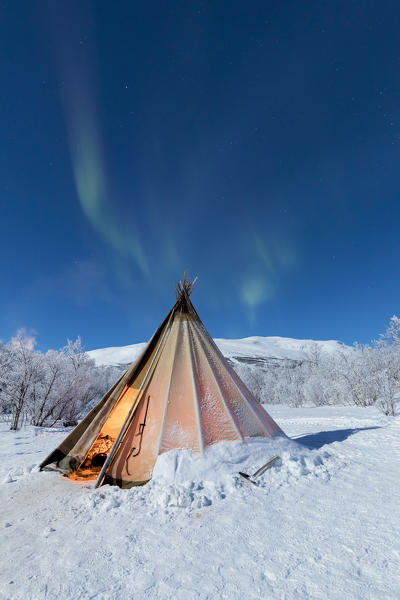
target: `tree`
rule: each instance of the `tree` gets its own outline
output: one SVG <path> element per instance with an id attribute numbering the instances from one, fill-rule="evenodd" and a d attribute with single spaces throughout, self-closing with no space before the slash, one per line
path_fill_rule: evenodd
<path id="1" fill-rule="evenodd" d="M 69 340 L 66 346 L 58 352 L 50 349 L 46 354 L 42 355 L 34 384 L 32 388 L 28 410 L 32 424 L 38 426 L 52 426 L 61 420 L 67 423 L 75 423 L 79 415 L 96 393 L 94 385 L 94 363 L 83 350 L 80 337 L 74 342 Z"/>
<path id="2" fill-rule="evenodd" d="M 38 366 L 38 361 L 37 356 L 34 350 L 35 340 L 33 336 L 28 335 L 26 331 L 21 329 L 8 345 L 5 351 L 4 357 L 6 368 L 1 369 L 0 378 L 0 391 L 2 404 L 6 404 L 10 411 L 12 418 L 11 429 L 14 430 L 18 429 L 23 412 L 36 377 Z"/>
<path id="3" fill-rule="evenodd" d="M 400 349 L 400 318 L 395 315 L 393 315 L 390 320 L 385 332 L 377 343 L 379 345 L 389 346 L 395 349 Z"/>

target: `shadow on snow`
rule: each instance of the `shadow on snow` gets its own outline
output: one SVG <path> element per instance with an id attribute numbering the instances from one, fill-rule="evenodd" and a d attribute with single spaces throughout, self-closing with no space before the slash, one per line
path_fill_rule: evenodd
<path id="1" fill-rule="evenodd" d="M 295 441 L 303 445 L 312 450 L 321 448 L 322 446 L 336 442 L 341 442 L 345 440 L 349 437 L 361 431 L 377 429 L 381 427 L 375 426 L 371 426 L 372 427 L 354 428 L 333 430 L 327 431 L 323 431 L 313 434 L 309 434 L 295 438 Z"/>

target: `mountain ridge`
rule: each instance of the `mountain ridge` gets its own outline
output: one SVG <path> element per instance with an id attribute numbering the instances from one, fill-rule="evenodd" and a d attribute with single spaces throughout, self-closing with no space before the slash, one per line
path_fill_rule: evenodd
<path id="1" fill-rule="evenodd" d="M 287 338 L 276 336 L 253 336 L 245 338 L 235 339 L 214 338 L 215 342 L 225 357 L 229 359 L 234 359 L 247 362 L 253 360 L 260 359 L 273 361 L 288 360 L 297 362 L 309 359 L 311 350 L 316 347 L 322 352 L 332 353 L 349 347 L 342 342 L 335 340 L 319 340 Z M 95 362 L 97 366 L 113 366 L 128 365 L 136 359 L 145 347 L 146 343 L 142 342 L 125 346 L 100 348 L 86 352 Z"/>

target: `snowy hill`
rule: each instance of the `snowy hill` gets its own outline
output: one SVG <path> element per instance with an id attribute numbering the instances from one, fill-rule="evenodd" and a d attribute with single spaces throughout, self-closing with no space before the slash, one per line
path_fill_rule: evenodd
<path id="1" fill-rule="evenodd" d="M 136 359 L 142 351 L 146 345 L 146 343 L 137 343 L 132 345 L 117 347 L 110 347 L 88 351 L 87 353 L 91 358 L 95 360 L 96 366 L 111 366 L 128 365 Z"/>
<path id="2" fill-rule="evenodd" d="M 316 341 L 307 339 L 302 340 L 280 337 L 264 337 L 254 336 L 241 339 L 215 339 L 216 343 L 225 357 L 243 362 L 266 362 L 286 360 L 297 361 L 302 361 L 307 359 L 311 350 L 315 345 L 323 352 L 331 353 L 347 347 L 342 343 L 336 340 Z M 97 366 L 108 366 L 127 365 L 137 358 L 145 346 L 145 342 L 126 346 L 103 348 L 87 352 L 95 361 Z"/>

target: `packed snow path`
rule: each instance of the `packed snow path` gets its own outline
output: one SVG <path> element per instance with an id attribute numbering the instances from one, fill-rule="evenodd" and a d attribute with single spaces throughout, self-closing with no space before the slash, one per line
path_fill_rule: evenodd
<path id="1" fill-rule="evenodd" d="M 0 564 L 0 599 L 11 599 L 154 599 L 322 599 L 398 599 L 400 595 L 400 504 L 399 481 L 400 449 L 400 420 L 382 417 L 375 409 L 325 408 L 292 409 L 279 407 L 267 408 L 286 433 L 302 444 L 297 454 L 284 453 L 283 462 L 265 473 L 258 486 L 242 485 L 232 476 L 231 483 L 193 482 L 184 486 L 162 486 L 155 481 L 141 489 L 121 490 L 107 486 L 98 490 L 68 481 L 57 474 L 36 472 L 35 466 L 64 436 L 65 432 L 28 428 L 12 433 L 3 424 L 0 439 L 0 486 L 2 545 Z"/>

